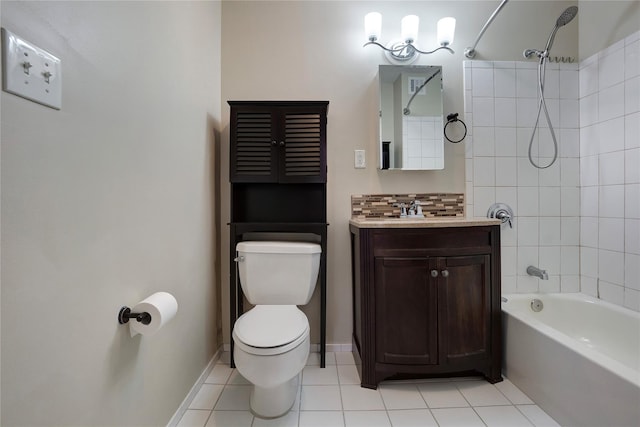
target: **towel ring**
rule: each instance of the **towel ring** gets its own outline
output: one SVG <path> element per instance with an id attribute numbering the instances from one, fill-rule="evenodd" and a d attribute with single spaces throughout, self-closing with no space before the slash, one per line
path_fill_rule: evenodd
<path id="1" fill-rule="evenodd" d="M 458 119 L 458 113 L 452 113 L 447 116 L 447 122 L 444 127 L 444 131 L 443 132 L 445 137 L 449 142 L 454 143 L 458 143 L 462 141 L 466 137 L 467 133 L 467 127 L 465 123 L 460 119 Z M 462 124 L 464 128 L 464 135 L 458 140 L 453 140 L 448 137 L 447 132 L 447 128 L 450 124 L 456 122 L 458 122 Z"/>

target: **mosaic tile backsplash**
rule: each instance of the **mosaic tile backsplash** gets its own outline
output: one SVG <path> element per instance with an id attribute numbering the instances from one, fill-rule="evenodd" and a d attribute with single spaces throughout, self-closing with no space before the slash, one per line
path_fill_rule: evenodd
<path id="1" fill-rule="evenodd" d="M 371 218 L 392 218 L 400 216 L 400 207 L 393 206 L 395 204 L 405 203 L 408 207 L 412 200 L 420 200 L 424 216 L 428 218 L 437 217 L 464 217 L 464 193 L 417 193 L 415 194 L 386 194 L 364 195 L 351 195 L 352 214 L 352 218 L 364 219 Z"/>

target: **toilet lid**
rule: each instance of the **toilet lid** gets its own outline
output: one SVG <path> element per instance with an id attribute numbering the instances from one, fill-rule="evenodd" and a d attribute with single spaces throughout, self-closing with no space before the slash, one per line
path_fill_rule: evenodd
<path id="1" fill-rule="evenodd" d="M 258 348 L 269 348 L 280 347 L 295 341 L 309 331 L 308 319 L 303 312 L 293 305 L 258 305 L 241 316 L 235 323 L 233 330 L 235 337 L 246 345 Z"/>

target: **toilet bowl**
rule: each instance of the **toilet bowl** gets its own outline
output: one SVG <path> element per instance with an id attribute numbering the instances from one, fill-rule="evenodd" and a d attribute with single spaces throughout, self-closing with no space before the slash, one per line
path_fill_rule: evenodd
<path id="1" fill-rule="evenodd" d="M 268 418 L 280 417 L 290 410 L 295 402 L 298 390 L 300 373 L 306 364 L 310 348 L 309 325 L 306 316 L 295 306 L 256 306 L 238 319 L 233 330 L 234 348 L 234 359 L 238 370 L 253 386 L 250 401 L 252 412 L 259 417 Z"/>
<path id="2" fill-rule="evenodd" d="M 253 385 L 250 404 L 254 415 L 264 418 L 280 417 L 290 410 L 296 400 L 300 374 L 306 363 L 310 351 L 309 323 L 307 317 L 297 306 L 307 304 L 311 298 L 318 277 L 321 248 L 316 243 L 254 241 L 240 243 L 236 246 L 239 277 L 243 292 L 249 302 L 255 306 L 237 319 L 232 332 L 234 343 L 234 359 L 237 370 Z"/>

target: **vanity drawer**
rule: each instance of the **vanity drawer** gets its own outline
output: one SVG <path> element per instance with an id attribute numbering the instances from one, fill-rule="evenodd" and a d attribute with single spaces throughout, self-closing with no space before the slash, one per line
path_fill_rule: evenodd
<path id="1" fill-rule="evenodd" d="M 456 253 L 471 254 L 490 253 L 492 241 L 491 227 L 449 227 L 443 228 L 417 229 L 413 228 L 401 229 L 374 229 L 370 230 L 374 256 L 390 256 L 411 253 L 416 255 L 447 254 L 452 251 Z"/>

